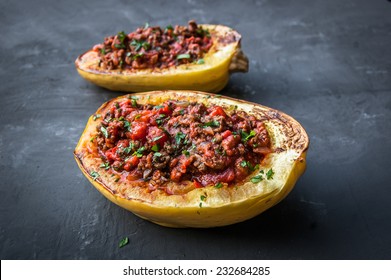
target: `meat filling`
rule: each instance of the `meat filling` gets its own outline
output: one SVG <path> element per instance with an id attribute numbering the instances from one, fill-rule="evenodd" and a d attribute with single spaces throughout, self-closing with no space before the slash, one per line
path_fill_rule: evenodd
<path id="1" fill-rule="evenodd" d="M 99 52 L 100 56 L 99 66 L 104 69 L 112 70 L 113 69 L 137 69 L 158 68 L 162 69 L 173 66 L 189 63 L 193 63 L 204 64 L 203 57 L 208 52 L 212 45 L 212 40 L 209 32 L 196 24 L 195 20 L 189 21 L 187 28 L 184 26 L 167 26 L 164 30 L 158 26 L 147 26 L 139 28 L 135 31 L 128 34 L 121 32 L 114 36 L 106 37 L 103 43 L 94 46 L 93 50 Z"/>
<path id="2" fill-rule="evenodd" d="M 95 139 L 100 157 L 104 162 L 103 167 L 113 170 L 129 180 L 143 182 L 149 190 L 165 189 L 168 181 L 180 182 L 186 180 L 194 181 L 194 187 L 201 187 L 223 183 L 230 185 L 240 182 L 257 168 L 266 154 L 270 152 L 270 139 L 264 123 L 253 116 L 241 111 L 235 111 L 229 116 L 221 106 L 214 105 L 208 108 L 202 103 L 169 100 L 158 106 L 150 105 L 139 105 L 136 98 L 130 97 L 114 104 L 102 118 L 97 127 L 97 135 Z"/>

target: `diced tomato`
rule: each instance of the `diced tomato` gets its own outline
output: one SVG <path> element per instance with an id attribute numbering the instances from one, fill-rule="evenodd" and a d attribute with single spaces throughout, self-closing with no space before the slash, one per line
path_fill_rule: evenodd
<path id="1" fill-rule="evenodd" d="M 199 178 L 199 180 L 203 186 L 206 186 L 216 184 L 220 182 L 224 183 L 228 183 L 232 182 L 235 178 L 235 174 L 233 169 L 230 167 L 229 167 L 221 173 L 215 174 L 210 174 L 210 173 L 202 175 Z"/>
<path id="2" fill-rule="evenodd" d="M 108 161 L 111 163 L 115 161 L 120 160 L 120 158 L 118 154 L 117 153 L 117 149 L 119 148 L 115 147 L 110 149 L 105 152 L 105 155 Z"/>
<path id="3" fill-rule="evenodd" d="M 129 146 L 129 140 L 127 139 L 122 139 L 124 140 L 119 140 L 117 144 L 117 147 L 120 147 L 125 148 Z"/>
<path id="4" fill-rule="evenodd" d="M 225 113 L 223 108 L 220 106 L 215 106 L 210 109 L 210 114 L 208 115 L 213 116 L 223 116 L 224 118 L 227 117 L 226 113 Z"/>
<path id="5" fill-rule="evenodd" d="M 230 130 L 225 130 L 227 131 L 224 131 L 221 135 L 223 139 L 225 139 L 229 136 L 233 134 L 232 133 Z"/>
<path id="6" fill-rule="evenodd" d="M 140 140 L 145 138 L 147 133 L 147 129 L 148 127 L 146 123 L 142 122 L 133 122 L 132 125 L 130 134 L 130 138 L 133 140 Z"/>
<path id="7" fill-rule="evenodd" d="M 157 113 L 159 114 L 163 114 L 167 116 L 172 114 L 172 111 L 168 105 L 169 104 L 164 104 L 162 105 L 163 107 L 157 109 Z"/>
<path id="8" fill-rule="evenodd" d="M 129 158 L 126 162 L 123 168 L 127 171 L 129 171 L 133 169 L 138 166 L 139 162 L 139 158 L 137 156 L 133 156 Z"/>
<path id="9" fill-rule="evenodd" d="M 153 145 L 157 144 L 161 147 L 163 147 L 165 142 L 168 140 L 168 137 L 165 132 L 161 129 L 155 126 L 152 126 L 148 128 L 148 132 L 147 137 L 148 141 L 150 141 L 151 145 Z"/>
<path id="10" fill-rule="evenodd" d="M 200 184 L 197 180 L 193 180 L 193 181 L 195 188 L 202 188 L 203 187 L 201 183 Z"/>

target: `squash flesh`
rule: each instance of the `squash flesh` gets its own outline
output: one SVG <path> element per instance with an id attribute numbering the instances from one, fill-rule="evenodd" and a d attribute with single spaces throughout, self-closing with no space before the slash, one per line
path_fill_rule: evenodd
<path id="1" fill-rule="evenodd" d="M 168 195 L 164 192 L 158 190 L 148 193 L 144 189 L 131 186 L 131 183 L 117 182 L 110 174 L 99 168 L 102 160 L 93 156 L 89 151 L 94 148 L 89 139 L 94 136 L 96 123 L 91 116 L 75 150 L 75 157 L 78 164 L 83 173 L 98 190 L 111 201 L 141 217 L 161 225 L 173 227 L 209 227 L 222 226 L 246 220 L 259 214 L 282 200 L 291 190 L 297 180 L 305 170 L 306 163 L 305 159 L 308 146 L 308 137 L 302 127 L 290 117 L 280 112 L 258 105 L 242 101 L 227 98 L 209 97 L 209 94 L 198 92 L 176 91 L 167 91 L 163 92 L 151 92 L 136 94 L 139 103 L 159 104 L 168 99 L 172 99 L 201 102 L 223 106 L 229 110 L 233 106 L 255 115 L 271 117 L 265 122 L 272 141 L 272 146 L 276 151 L 266 156 L 260 169 L 267 170 L 273 167 L 274 175 L 272 180 L 264 180 L 255 184 L 248 180 L 231 187 L 224 187 L 218 190 L 212 186 L 193 190 L 184 195 Z M 103 115 L 105 111 L 119 97 L 103 105 L 97 112 Z M 102 175 L 95 179 L 90 175 L 92 171 L 97 171 Z M 205 196 L 206 200 L 201 201 L 200 196 Z M 255 171 L 249 178 L 256 175 L 258 171 Z"/>

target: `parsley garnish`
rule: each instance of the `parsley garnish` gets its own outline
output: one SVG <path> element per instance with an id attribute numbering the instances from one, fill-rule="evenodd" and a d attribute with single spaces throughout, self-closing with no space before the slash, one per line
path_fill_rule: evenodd
<path id="1" fill-rule="evenodd" d="M 136 156 L 139 158 L 141 158 L 143 156 L 143 152 L 147 149 L 144 147 L 142 147 L 140 148 L 131 155 Z"/>
<path id="2" fill-rule="evenodd" d="M 264 178 L 263 179 L 262 175 L 258 174 L 260 175 L 254 176 L 256 177 L 251 178 L 251 182 L 253 183 L 257 183 L 262 181 Z"/>
<path id="3" fill-rule="evenodd" d="M 100 174 L 98 172 L 94 171 L 93 170 L 90 174 L 92 177 L 94 181 L 99 177 L 100 177 Z"/>
<path id="4" fill-rule="evenodd" d="M 179 145 L 182 141 L 183 140 L 186 138 L 186 134 L 182 133 L 183 132 L 178 132 L 175 137 L 176 144 Z"/>
<path id="5" fill-rule="evenodd" d="M 98 167 L 103 168 L 106 170 L 107 170 L 111 167 L 110 166 L 109 162 L 104 162 L 106 163 L 103 163 Z"/>
<path id="6" fill-rule="evenodd" d="M 164 33 L 165 32 L 166 34 L 168 30 L 173 30 L 173 29 L 172 25 L 168 25 L 165 29 Z"/>
<path id="7" fill-rule="evenodd" d="M 184 59 L 190 59 L 190 54 L 180 54 L 179 55 L 178 54 L 176 58 L 177 60 Z"/>
<path id="8" fill-rule="evenodd" d="M 204 64 L 205 63 L 204 59 L 200 58 L 202 59 L 198 59 L 197 64 Z"/>
<path id="9" fill-rule="evenodd" d="M 154 142 L 155 142 L 163 137 L 163 135 L 155 137 L 151 140 Z"/>
<path id="10" fill-rule="evenodd" d="M 274 172 L 271 168 L 268 172 L 267 170 L 266 176 L 268 180 L 273 179 Z"/>
<path id="11" fill-rule="evenodd" d="M 131 129 L 131 123 L 128 121 L 124 121 L 124 128 L 126 128 L 129 132 Z"/>
<path id="12" fill-rule="evenodd" d="M 217 121 L 215 120 L 211 120 L 213 121 L 210 121 L 206 123 L 205 122 L 202 126 L 203 128 L 210 127 L 219 127 L 220 125 L 221 124 Z"/>
<path id="13" fill-rule="evenodd" d="M 119 248 L 122 248 L 123 247 L 129 243 L 129 238 L 127 237 L 123 238 L 119 243 Z"/>
<path id="14" fill-rule="evenodd" d="M 137 107 L 137 101 L 138 97 L 132 96 L 131 98 L 131 102 L 133 107 Z"/>
<path id="15" fill-rule="evenodd" d="M 151 150 L 155 152 L 158 152 L 159 150 L 159 146 L 160 145 L 156 144 L 152 146 Z"/>
<path id="16" fill-rule="evenodd" d="M 190 155 L 190 152 L 187 150 L 183 150 L 182 153 L 183 154 L 187 157 L 191 156 Z"/>
<path id="17" fill-rule="evenodd" d="M 105 138 L 108 138 L 109 136 L 109 134 L 106 128 L 102 126 L 101 126 L 100 130 L 103 134 Z"/>
<path id="18" fill-rule="evenodd" d="M 207 197 L 208 196 L 202 195 L 201 194 L 200 199 L 201 201 L 205 201 Z"/>
<path id="19" fill-rule="evenodd" d="M 125 148 L 122 150 L 124 154 L 130 154 L 131 150 L 132 152 L 133 147 L 132 143 L 133 144 L 132 142 L 130 146 Z"/>
<path id="20" fill-rule="evenodd" d="M 246 142 L 247 141 L 251 138 L 255 136 L 256 136 L 256 132 L 253 130 L 251 130 L 250 133 L 246 133 L 245 131 L 240 131 L 242 141 Z"/>
<path id="21" fill-rule="evenodd" d="M 223 187 L 223 184 L 220 182 L 218 182 L 214 187 L 218 189 Z"/>

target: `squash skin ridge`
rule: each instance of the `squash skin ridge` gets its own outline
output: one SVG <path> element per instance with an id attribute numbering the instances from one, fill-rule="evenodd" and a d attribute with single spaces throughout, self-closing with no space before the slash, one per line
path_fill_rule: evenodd
<path id="1" fill-rule="evenodd" d="M 206 204 L 200 208 L 198 202 L 190 201 L 186 206 L 186 201 L 182 204 L 178 203 L 178 206 L 171 204 L 164 205 L 157 203 L 160 197 L 158 196 L 149 200 L 138 197 L 127 197 L 114 192 L 100 177 L 94 180 L 90 174 L 89 167 L 84 165 L 83 160 L 83 155 L 81 147 L 89 135 L 83 138 L 83 134 L 87 132 L 88 124 L 82 135 L 74 153 L 76 161 L 83 173 L 94 186 L 100 192 L 109 200 L 143 218 L 164 226 L 175 227 L 210 227 L 223 226 L 243 221 L 251 218 L 261 213 L 279 202 L 289 194 L 299 177 L 304 173 L 306 166 L 306 155 L 309 143 L 308 137 L 304 129 L 291 117 L 279 111 L 257 104 L 232 98 L 226 97 L 221 98 L 209 93 L 172 91 L 165 91 L 161 92 L 147 92 L 133 95 L 146 99 L 149 95 L 155 102 L 161 102 L 166 99 L 185 98 L 189 96 L 197 100 L 210 96 L 207 100 L 211 104 L 231 102 L 233 104 L 238 103 L 249 107 L 253 106 L 256 114 L 260 112 L 265 113 L 264 116 L 274 121 L 277 120 L 277 127 L 285 123 L 289 123 L 293 132 L 299 132 L 300 136 L 298 141 L 290 143 L 298 152 L 294 151 L 294 157 L 289 157 L 290 160 L 294 159 L 288 171 L 284 176 L 285 180 L 282 185 L 267 192 L 262 192 L 239 200 L 229 201 L 215 205 L 211 204 Z M 196 188 L 196 194 L 192 197 L 198 197 L 204 190 L 213 195 L 216 191 L 207 187 L 202 190 Z M 114 101 L 124 97 L 118 97 L 103 104 L 97 111 L 103 110 Z M 287 146 L 283 151 L 279 151 L 273 154 L 272 161 L 274 156 L 287 153 Z M 93 124 L 92 115 L 88 123 Z M 237 188 L 246 188 L 242 185 Z M 286 133 L 293 133 L 288 130 Z"/>

